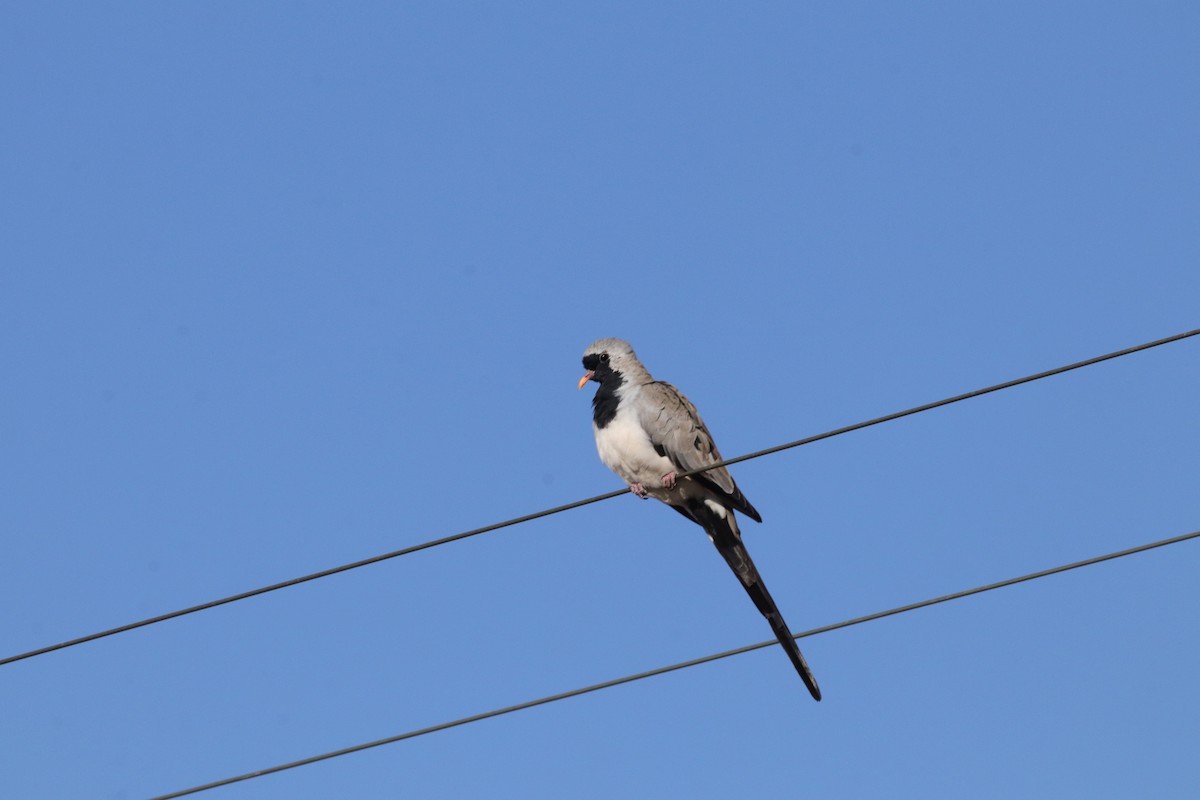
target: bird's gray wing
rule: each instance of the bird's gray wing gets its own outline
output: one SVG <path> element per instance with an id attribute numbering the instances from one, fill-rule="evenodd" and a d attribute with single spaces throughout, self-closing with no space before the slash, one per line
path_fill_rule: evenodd
<path id="1" fill-rule="evenodd" d="M 638 417 L 652 444 L 682 472 L 700 469 L 723 460 L 712 437 L 693 404 L 677 389 L 669 383 L 654 381 L 643 386 L 637 404 Z M 737 487 L 728 469 L 722 466 L 695 476 L 729 499 L 730 506 L 760 522 L 761 517 Z"/>

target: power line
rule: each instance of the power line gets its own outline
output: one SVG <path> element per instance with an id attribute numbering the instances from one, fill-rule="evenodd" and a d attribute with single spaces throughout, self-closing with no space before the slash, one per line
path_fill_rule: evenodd
<path id="1" fill-rule="evenodd" d="M 1001 383 L 984 388 L 840 428 L 831 431 L 729 459 L 701 470 L 680 474 L 680 477 L 722 466 L 734 464 L 869 427 L 919 413 L 1057 375 L 1188 338 L 1200 334 L 1200 328 L 1116 351 L 1035 374 Z"/>
<path id="2" fill-rule="evenodd" d="M 1 666 L 162 622 L 355 569 L 503 528 L 523 523 L 626 494 L 627 490 L 621 489 L 422 543 L 210 601 L 0 659 Z M 702 469 L 679 473 L 680 477 L 761 457 L 977 397 L 1178 341 L 1200 334 L 1200 328 L 1189 331 L 951 397 L 722 461 Z"/>
<path id="3" fill-rule="evenodd" d="M 611 680 L 447 722 L 360 744 L 155 797 L 151 800 L 168 800 L 181 797 L 393 743 L 578 696 L 749 652 L 778 644 L 777 640 L 770 640 Z M 925 600 L 809 630 L 795 635 L 797 639 L 828 632 L 1029 581 L 1170 545 L 1200 537 L 1200 530 L 1122 550 Z"/>

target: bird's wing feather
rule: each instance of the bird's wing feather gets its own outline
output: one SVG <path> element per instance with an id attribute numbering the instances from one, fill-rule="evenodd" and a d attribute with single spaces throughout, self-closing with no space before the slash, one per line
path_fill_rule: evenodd
<path id="1" fill-rule="evenodd" d="M 644 385 L 637 406 L 639 420 L 654 446 L 682 472 L 702 469 L 723 460 L 712 437 L 693 404 L 675 387 L 665 382 L 655 381 Z M 727 505 L 761 523 L 761 516 L 740 491 L 727 468 L 721 466 L 697 475 L 697 479 L 725 498 Z"/>
<path id="2" fill-rule="evenodd" d="M 645 385 L 638 405 L 639 419 L 654 445 L 661 448 L 669 460 L 682 472 L 692 471 L 719 462 L 722 458 L 710 434 L 693 404 L 671 384 L 656 381 Z M 733 479 L 726 467 L 719 467 L 703 474 L 705 478 L 727 495 L 738 493 Z"/>

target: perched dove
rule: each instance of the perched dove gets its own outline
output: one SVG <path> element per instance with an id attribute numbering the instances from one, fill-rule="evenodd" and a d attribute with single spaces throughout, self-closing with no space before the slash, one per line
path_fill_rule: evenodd
<path id="1" fill-rule="evenodd" d="M 638 497 L 659 499 L 689 519 L 702 526 L 767 621 L 815 700 L 821 700 L 820 690 L 784 620 L 742 542 L 734 510 L 760 523 L 762 518 L 737 487 L 727 468 L 719 467 L 693 476 L 677 477 L 677 473 L 685 473 L 723 460 L 696 409 L 673 385 L 653 380 L 626 341 L 605 337 L 588 346 L 582 360 L 586 372 L 579 382 L 580 390 L 590 380 L 600 384 L 593 400 L 593 426 L 600 460 L 624 480 Z"/>

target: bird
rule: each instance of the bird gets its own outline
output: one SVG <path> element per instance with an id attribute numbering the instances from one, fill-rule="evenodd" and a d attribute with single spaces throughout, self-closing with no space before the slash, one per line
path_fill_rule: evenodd
<path id="1" fill-rule="evenodd" d="M 822 696 L 818 685 L 786 623 L 742 541 L 735 512 L 761 523 L 762 517 L 737 486 L 727 468 L 721 466 L 692 475 L 683 474 L 723 461 L 712 437 L 693 404 L 674 385 L 653 379 L 628 342 L 614 338 L 601 338 L 585 349 L 582 361 L 585 371 L 577 386 L 580 390 L 590 381 L 600 384 L 592 400 L 595 441 L 600 460 L 630 486 L 630 491 L 640 498 L 656 498 L 702 527 L 768 623 L 812 697 L 819 702 Z"/>

